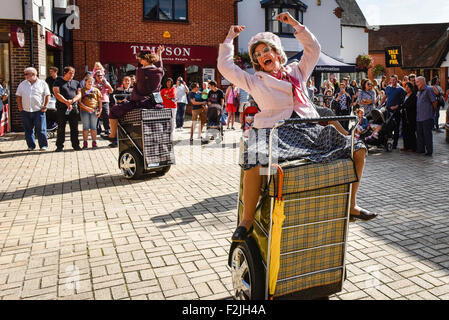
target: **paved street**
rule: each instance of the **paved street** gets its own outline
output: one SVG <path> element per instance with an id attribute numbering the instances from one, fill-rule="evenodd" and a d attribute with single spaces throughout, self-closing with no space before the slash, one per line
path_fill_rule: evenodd
<path id="1" fill-rule="evenodd" d="M 239 170 L 237 164 L 239 131 L 227 131 L 222 147 L 214 144 L 202 147 L 188 144 L 188 134 L 185 129 L 176 147 L 177 164 L 163 177 L 155 177 L 137 181 L 127 181 L 121 176 L 117 166 L 117 149 L 108 149 L 106 141 L 100 141 L 98 150 L 73 152 L 67 140 L 65 153 L 27 152 L 23 134 L 12 134 L 0 142 L 0 299 L 225 299 L 230 297 L 232 288 L 230 273 L 227 267 L 227 255 L 231 235 L 236 225 L 236 210 Z M 449 299 L 449 216 L 447 195 L 449 191 L 449 145 L 444 142 L 444 133 L 434 133 L 435 151 L 433 158 L 396 151 L 389 153 L 381 152 L 369 154 L 363 182 L 359 192 L 359 201 L 362 206 L 379 213 L 380 217 L 370 223 L 351 223 L 347 258 L 348 278 L 342 292 L 330 299 Z M 50 149 L 55 150 L 55 140 L 51 139 Z"/>

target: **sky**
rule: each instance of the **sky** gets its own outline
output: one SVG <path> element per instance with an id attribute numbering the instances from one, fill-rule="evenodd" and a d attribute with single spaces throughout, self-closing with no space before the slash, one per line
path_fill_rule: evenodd
<path id="1" fill-rule="evenodd" d="M 449 0 L 356 0 L 365 17 L 369 25 L 382 25 L 405 24 L 441 23 L 449 22 Z"/>

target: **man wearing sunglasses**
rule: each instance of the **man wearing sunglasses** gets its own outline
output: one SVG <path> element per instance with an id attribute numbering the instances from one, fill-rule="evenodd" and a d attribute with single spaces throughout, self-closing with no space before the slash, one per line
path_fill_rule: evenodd
<path id="1" fill-rule="evenodd" d="M 45 151 L 48 149 L 46 115 L 45 113 L 50 100 L 50 91 L 46 82 L 37 77 L 37 72 L 35 68 L 29 67 L 24 70 L 24 74 L 25 80 L 20 83 L 16 92 L 18 108 L 20 112 L 25 132 L 25 138 L 28 147 L 28 151 L 33 151 L 36 147 L 35 135 L 37 135 L 39 146 L 41 151 Z"/>

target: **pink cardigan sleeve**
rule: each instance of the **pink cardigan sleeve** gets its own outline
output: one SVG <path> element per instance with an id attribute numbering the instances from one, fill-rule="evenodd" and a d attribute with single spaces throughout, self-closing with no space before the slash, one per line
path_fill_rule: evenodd
<path id="1" fill-rule="evenodd" d="M 247 92 L 251 92 L 251 90 L 254 86 L 254 76 L 244 71 L 240 68 L 234 63 L 234 46 L 232 42 L 226 41 L 220 45 L 219 50 L 219 54 L 218 58 L 217 67 L 220 73 L 229 81 Z"/>
<path id="2" fill-rule="evenodd" d="M 307 27 L 303 26 L 296 26 L 295 28 L 296 32 L 294 34 L 298 41 L 300 41 L 304 48 L 303 56 L 298 64 L 299 70 L 302 76 L 303 81 L 307 81 L 318 61 L 321 50 L 321 46 L 315 36 L 311 33 Z"/>

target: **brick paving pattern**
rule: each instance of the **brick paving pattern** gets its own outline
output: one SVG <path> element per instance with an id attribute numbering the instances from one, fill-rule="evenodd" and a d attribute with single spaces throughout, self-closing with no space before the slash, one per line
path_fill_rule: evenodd
<path id="1" fill-rule="evenodd" d="M 175 148 L 177 163 L 164 177 L 151 177 L 136 181 L 124 180 L 117 167 L 117 149 L 109 149 L 106 142 L 100 141 L 98 150 L 73 152 L 67 140 L 65 153 L 27 151 L 22 134 L 11 134 L 0 142 L 0 299 L 225 299 L 231 297 L 232 285 L 227 260 L 230 237 L 236 225 L 236 208 L 239 172 L 237 164 L 239 131 L 227 131 L 222 145 L 189 145 L 186 129 Z M 381 217 L 366 223 L 357 222 L 350 225 L 347 259 L 348 278 L 343 291 L 330 299 L 449 299 L 449 217 L 447 200 L 449 175 L 449 144 L 444 143 L 444 133 L 434 133 L 435 153 L 433 158 L 398 151 L 372 153 L 368 158 L 363 182 L 359 192 L 360 205 L 379 213 Z M 51 140 L 49 149 L 54 149 L 55 140 Z"/>

